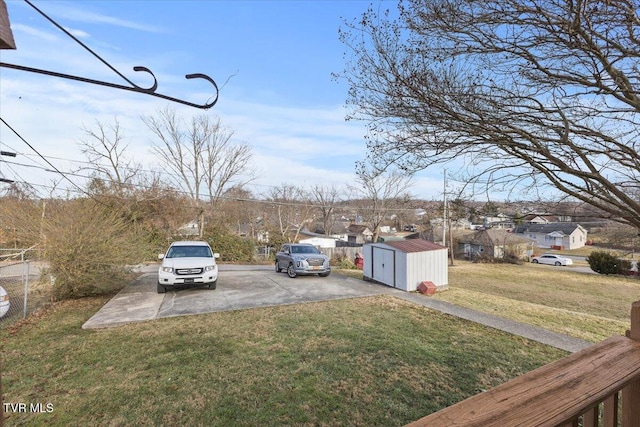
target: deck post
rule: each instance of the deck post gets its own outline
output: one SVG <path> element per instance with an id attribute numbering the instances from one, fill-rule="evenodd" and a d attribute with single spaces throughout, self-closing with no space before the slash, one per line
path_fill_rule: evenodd
<path id="1" fill-rule="evenodd" d="M 640 403 L 640 380 L 636 380 L 622 390 L 622 427 L 640 427 Z M 630 317 L 631 321 L 631 326 L 626 335 L 631 339 L 640 342 L 640 301 L 637 301 L 632 304 Z"/>

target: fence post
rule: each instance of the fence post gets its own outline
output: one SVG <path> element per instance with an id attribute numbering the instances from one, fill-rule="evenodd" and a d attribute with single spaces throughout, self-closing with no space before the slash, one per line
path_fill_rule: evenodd
<path id="1" fill-rule="evenodd" d="M 23 279 L 24 289 L 23 312 L 23 318 L 27 318 L 28 306 L 28 288 L 29 284 L 30 266 L 30 261 L 25 262 L 27 263 L 23 263 Z M 25 271 L 25 267 L 26 269 L 26 274 Z"/>
<path id="2" fill-rule="evenodd" d="M 622 427 L 640 427 L 640 405 L 637 403 L 640 402 L 640 380 L 636 380 L 622 390 Z M 637 301 L 632 304 L 630 317 L 631 321 L 631 326 L 626 335 L 631 339 L 640 342 L 640 301 Z"/>

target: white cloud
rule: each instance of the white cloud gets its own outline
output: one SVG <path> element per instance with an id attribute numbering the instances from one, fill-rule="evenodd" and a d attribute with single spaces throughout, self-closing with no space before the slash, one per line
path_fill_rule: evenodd
<path id="1" fill-rule="evenodd" d="M 343 121 L 340 108 L 287 108 L 249 103 L 237 100 L 227 102 L 222 110 L 201 111 L 154 99 L 144 95 L 117 91 L 111 89 L 50 78 L 30 79 L 12 79 L 3 79 L 3 89 L 0 101 L 6 108 L 2 115 L 25 139 L 44 155 L 74 160 L 85 160 L 77 144 L 85 137 L 81 126 L 94 127 L 96 120 L 109 125 L 117 117 L 128 143 L 130 155 L 149 169 L 161 169 L 158 159 L 151 154 L 151 134 L 140 119 L 141 115 L 154 115 L 157 108 L 163 108 L 167 105 L 188 121 L 192 116 L 200 114 L 218 114 L 224 125 L 234 130 L 236 142 L 251 145 L 253 154 L 252 169 L 259 177 L 251 187 L 255 195 L 266 194 L 271 186 L 279 186 L 284 183 L 299 185 L 308 189 L 315 184 L 343 187 L 355 181 L 354 162 L 365 156 L 361 127 Z M 420 197 L 440 197 L 442 184 L 441 179 L 421 175 L 410 192 Z M 2 142 L 19 151 L 29 153 L 29 149 L 5 129 L 1 129 Z M 21 176 L 44 183 L 51 179 L 51 175 L 28 172 Z M 52 160 L 54 164 L 65 171 L 80 167 L 77 163 Z"/>
<path id="2" fill-rule="evenodd" d="M 82 30 L 66 28 L 64 29 L 77 38 L 86 38 L 84 39 L 90 38 L 90 35 L 86 32 Z"/>
<path id="3" fill-rule="evenodd" d="M 365 127 L 359 122 L 345 122 L 345 110 L 339 105 L 309 105 L 313 99 L 295 100 L 288 104 L 281 94 L 268 88 L 255 89 L 261 82 L 242 79 L 243 75 L 231 79 L 220 95 L 220 102 L 209 111 L 198 110 L 146 95 L 2 68 L 1 72 L 0 115 L 43 155 L 73 160 L 85 160 L 77 144 L 85 137 L 81 126 L 94 127 L 96 120 L 108 125 L 117 117 L 129 146 L 130 155 L 150 170 L 162 167 L 150 151 L 152 135 L 139 118 L 143 115 L 154 115 L 158 109 L 168 105 L 188 120 L 198 114 L 219 115 L 223 124 L 234 131 L 236 142 L 251 146 L 254 155 L 252 168 L 260 177 L 253 187 L 256 194 L 264 194 L 269 186 L 293 183 L 308 187 L 315 184 L 344 186 L 355 181 L 354 162 L 366 158 Z M 225 67 L 210 59 L 206 61 L 195 54 L 208 51 L 201 44 L 191 50 L 171 51 L 161 42 L 148 48 L 134 41 L 120 52 L 118 46 L 105 45 L 117 38 L 109 36 L 114 28 L 100 28 L 106 26 L 131 29 L 151 33 L 161 32 L 160 28 L 135 21 L 116 18 L 109 14 L 89 10 L 91 3 L 73 3 L 43 2 L 43 9 L 72 29 L 72 33 L 83 38 L 91 38 L 91 47 L 106 46 L 109 62 L 142 88 L 150 86 L 152 80 L 144 74 L 131 71 L 133 65 L 146 65 L 153 71 L 159 83 L 157 93 L 200 104 L 204 103 L 215 94 L 208 82 L 184 79 L 184 72 L 206 72 L 208 66 L 224 77 Z M 117 75 L 53 27 L 43 24 L 41 29 L 24 23 L 30 20 L 12 22 L 12 28 L 17 36 L 18 50 L 2 52 L 4 61 L 124 84 Z M 411 192 L 422 197 L 441 194 L 440 181 L 423 172 Z M 25 161 L 33 162 L 30 150 L 4 126 L 0 125 L 0 143 L 30 155 Z M 51 174 L 25 168 L 19 173 L 28 182 L 45 183 L 51 179 Z M 68 170 L 78 169 L 79 163 L 51 160 L 59 169 Z M 310 82 L 308 84 L 323 90 L 327 83 Z M 142 52 L 145 57 L 134 57 Z M 287 79 L 287 74 L 277 77 Z"/>
<path id="4" fill-rule="evenodd" d="M 122 19 L 102 13 L 91 11 L 88 8 L 92 3 L 78 2 L 72 3 L 46 2 L 40 8 L 44 13 L 55 19 L 63 19 L 66 21 L 71 21 L 90 24 L 100 24 L 137 30 L 152 33 L 161 33 L 165 31 L 160 27 L 145 23 Z"/>
<path id="5" fill-rule="evenodd" d="M 35 37 L 41 40 L 49 42 L 54 42 L 59 41 L 59 37 L 55 34 L 49 31 L 45 31 L 35 28 L 31 26 L 20 24 L 12 24 L 11 27 L 15 38 L 18 38 L 20 33 Z M 18 42 L 18 48 L 22 49 Z"/>

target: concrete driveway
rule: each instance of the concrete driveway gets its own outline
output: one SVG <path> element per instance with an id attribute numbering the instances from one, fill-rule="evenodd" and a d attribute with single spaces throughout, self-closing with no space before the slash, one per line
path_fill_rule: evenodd
<path id="1" fill-rule="evenodd" d="M 291 279 L 284 273 L 276 273 L 272 266 L 255 266 L 219 265 L 220 271 L 216 290 L 201 288 L 184 288 L 162 294 L 156 293 L 157 273 L 157 264 L 142 268 L 142 276 L 124 289 L 113 298 L 82 326 L 86 329 L 101 328 L 167 317 L 262 307 L 368 296 L 387 292 L 392 290 L 386 287 L 333 274 L 325 278 L 315 276 L 301 276 Z"/>
<path id="2" fill-rule="evenodd" d="M 141 276 L 115 296 L 81 327 L 88 329 L 97 329 L 168 317 L 281 305 L 361 297 L 383 294 L 391 295 L 431 309 L 517 335 L 574 353 L 586 347 L 591 343 L 536 327 L 468 309 L 412 292 L 407 292 L 381 285 L 354 279 L 332 273 L 329 277 L 303 276 L 291 279 L 284 273 L 276 273 L 272 266 L 243 266 L 221 265 L 217 289 L 191 288 L 160 294 L 156 293 L 157 265 L 143 267 Z"/>

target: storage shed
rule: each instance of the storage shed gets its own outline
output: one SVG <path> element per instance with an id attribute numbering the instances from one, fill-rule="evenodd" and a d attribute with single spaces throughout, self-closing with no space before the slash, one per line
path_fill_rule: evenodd
<path id="1" fill-rule="evenodd" d="M 373 281 L 406 291 L 415 291 L 420 283 L 424 281 L 432 281 L 440 290 L 448 285 L 448 248 L 435 243 L 420 239 L 367 244 L 363 245 L 363 279 Z"/>

